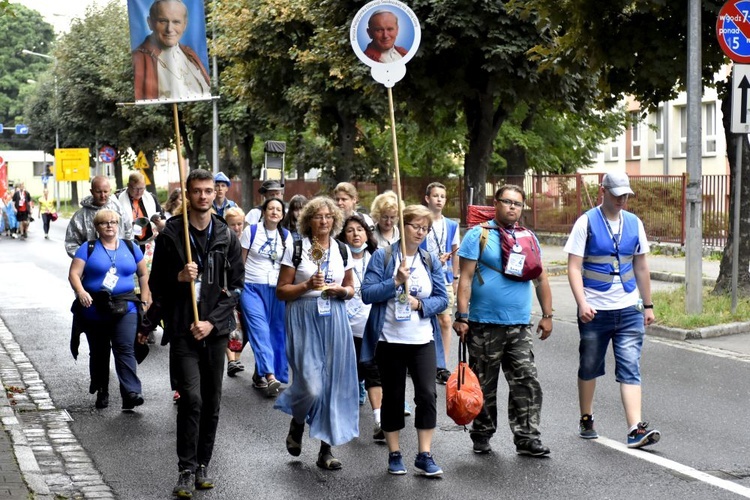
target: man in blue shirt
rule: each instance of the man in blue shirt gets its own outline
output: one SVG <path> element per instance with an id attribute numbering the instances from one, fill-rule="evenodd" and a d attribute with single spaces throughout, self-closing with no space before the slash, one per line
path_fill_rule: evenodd
<path id="1" fill-rule="evenodd" d="M 495 218 L 486 225 L 473 227 L 465 236 L 458 253 L 460 260 L 460 275 L 457 297 L 457 311 L 453 329 L 468 345 L 470 367 L 479 379 L 485 399 L 483 409 L 473 422 L 470 434 L 474 452 L 480 454 L 492 452 L 489 442 L 497 427 L 497 389 L 501 367 L 509 386 L 508 413 L 509 422 L 518 454 L 540 457 L 550 454 L 550 450 L 541 443 L 539 427 L 542 401 L 542 393 L 532 351 L 531 312 L 532 292 L 534 288 L 543 314 L 536 330 L 542 340 L 548 338 L 552 331 L 552 297 L 546 271 L 542 270 L 538 278 L 530 281 L 520 281 L 505 276 L 512 273 L 511 267 L 503 267 L 501 230 L 516 238 L 517 223 L 521 216 L 525 201 L 525 193 L 518 185 L 504 185 L 495 194 Z M 521 245 L 513 245 L 514 259 L 523 267 L 524 255 Z M 525 232 L 533 241 L 539 248 L 533 233 Z M 486 245 L 480 250 L 482 238 L 486 238 Z"/>

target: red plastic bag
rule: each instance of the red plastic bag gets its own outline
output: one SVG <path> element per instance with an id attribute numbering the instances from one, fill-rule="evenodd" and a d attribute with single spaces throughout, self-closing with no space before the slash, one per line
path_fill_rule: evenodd
<path id="1" fill-rule="evenodd" d="M 482 389 L 477 377 L 469 367 L 466 361 L 467 355 L 467 346 L 462 340 L 459 344 L 459 362 L 458 367 L 449 378 L 446 387 L 446 400 L 447 414 L 459 425 L 466 425 L 473 421 L 482 409 L 484 401 Z"/>

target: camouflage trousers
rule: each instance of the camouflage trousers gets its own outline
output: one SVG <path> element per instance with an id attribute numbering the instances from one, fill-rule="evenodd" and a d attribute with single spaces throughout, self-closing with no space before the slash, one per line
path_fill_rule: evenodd
<path id="1" fill-rule="evenodd" d="M 471 433 L 472 437 L 477 436 L 491 437 L 497 429 L 497 392 L 501 367 L 509 387 L 508 404 L 508 420 L 516 444 L 527 439 L 538 439 L 540 435 L 539 429 L 543 394 L 537 376 L 537 371 L 534 360 L 531 325 L 504 325 L 486 324 L 471 322 L 467 342 L 470 366 L 479 379 L 484 395 L 484 406 L 473 422 Z"/>

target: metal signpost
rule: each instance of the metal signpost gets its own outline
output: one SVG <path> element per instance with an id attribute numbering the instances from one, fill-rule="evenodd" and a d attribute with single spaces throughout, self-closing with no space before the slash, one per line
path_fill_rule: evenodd
<path id="1" fill-rule="evenodd" d="M 726 55 L 734 62 L 732 81 L 732 104 L 731 133 L 738 134 L 736 138 L 736 155 L 735 164 L 732 242 L 731 311 L 734 315 L 736 310 L 739 269 L 739 247 L 742 150 L 744 137 L 740 134 L 746 134 L 750 132 L 750 118 L 748 102 L 748 93 L 750 89 L 750 33 L 750 0 L 730 0 L 721 8 L 717 21 L 716 30 L 719 43 Z"/>

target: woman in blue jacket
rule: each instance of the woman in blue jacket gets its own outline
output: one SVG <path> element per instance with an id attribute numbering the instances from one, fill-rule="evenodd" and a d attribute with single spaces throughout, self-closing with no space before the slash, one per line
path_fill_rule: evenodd
<path id="1" fill-rule="evenodd" d="M 388 472 L 397 475 L 406 474 L 399 443 L 399 432 L 405 427 L 404 408 L 407 368 L 411 375 L 415 394 L 415 425 L 417 429 L 419 450 L 414 464 L 420 475 L 437 476 L 443 474 L 431 455 L 431 444 L 437 420 L 436 365 L 436 353 L 433 336 L 434 332 L 440 332 L 437 315 L 447 307 L 447 294 L 440 262 L 432 258 L 428 252 L 419 248 L 431 227 L 432 221 L 429 210 L 421 205 L 411 205 L 403 211 L 405 253 L 402 257 L 399 243 L 377 250 L 369 263 L 362 286 L 362 300 L 373 305 L 366 328 L 363 342 L 361 362 L 375 358 L 380 372 L 383 395 L 381 414 L 381 425 L 389 449 Z"/>

